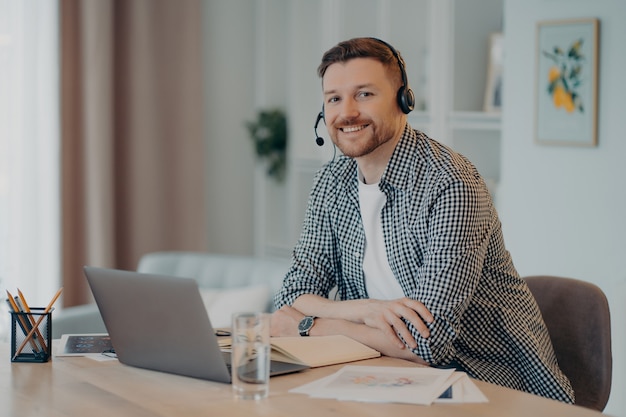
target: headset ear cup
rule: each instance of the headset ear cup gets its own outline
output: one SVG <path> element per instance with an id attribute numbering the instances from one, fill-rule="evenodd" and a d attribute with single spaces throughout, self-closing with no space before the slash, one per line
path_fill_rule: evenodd
<path id="1" fill-rule="evenodd" d="M 399 105 L 403 113 L 407 114 L 411 112 L 414 108 L 415 104 L 415 97 L 413 92 L 411 88 L 407 88 L 403 85 L 398 91 L 398 95 L 397 97 Z"/>

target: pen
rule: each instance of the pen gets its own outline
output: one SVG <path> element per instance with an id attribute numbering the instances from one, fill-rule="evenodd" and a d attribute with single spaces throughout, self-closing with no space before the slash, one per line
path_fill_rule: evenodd
<path id="1" fill-rule="evenodd" d="M 61 287 L 54 296 L 44 311 L 28 334 L 25 339 L 17 350 L 14 356 L 13 355 L 13 360 L 20 354 L 26 344 L 32 337 L 32 336 L 37 329 L 39 325 L 43 320 L 46 314 L 50 312 L 50 310 L 62 292 L 63 288 Z"/>

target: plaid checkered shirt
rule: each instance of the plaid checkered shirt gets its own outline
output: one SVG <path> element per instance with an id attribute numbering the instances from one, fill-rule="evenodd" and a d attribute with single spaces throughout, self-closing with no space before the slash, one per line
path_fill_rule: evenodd
<path id="1" fill-rule="evenodd" d="M 537 305 L 526 284 L 520 277 L 504 244 L 500 221 L 485 183 L 475 168 L 466 158 L 407 125 L 378 185 L 388 200 L 381 212 L 384 239 L 389 263 L 406 296 L 422 302 L 436 318 L 429 326 L 430 338 L 423 338 L 408 321 L 407 324 L 419 345 L 413 352 L 434 366 L 445 366 L 454 363 L 474 378 L 566 402 L 573 402 L 573 391 L 568 380 L 558 367 L 548 333 Z M 365 242 L 359 207 L 357 168 L 355 159 L 340 156 L 327 164 L 317 173 L 309 199 L 301 234 L 293 253 L 292 264 L 275 299 L 276 308 L 291 304 L 302 294 L 326 296 L 336 287 L 341 300 L 368 298 L 362 266 Z"/>

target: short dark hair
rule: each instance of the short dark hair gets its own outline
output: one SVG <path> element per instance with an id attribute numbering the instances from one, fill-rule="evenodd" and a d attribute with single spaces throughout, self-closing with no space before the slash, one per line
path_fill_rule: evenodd
<path id="1" fill-rule="evenodd" d="M 356 58 L 372 58 L 377 60 L 382 63 L 385 67 L 395 77 L 398 86 L 402 86 L 402 78 L 397 60 L 401 60 L 404 66 L 404 61 L 400 54 L 396 49 L 397 59 L 390 47 L 384 42 L 375 38 L 355 38 L 341 42 L 324 53 L 322 60 L 317 70 L 319 77 L 323 78 L 328 67 L 335 63 L 343 63 Z"/>

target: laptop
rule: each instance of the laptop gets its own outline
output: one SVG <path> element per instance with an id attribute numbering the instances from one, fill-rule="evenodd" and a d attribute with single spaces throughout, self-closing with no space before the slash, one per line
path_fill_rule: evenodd
<path id="1" fill-rule="evenodd" d="M 221 350 L 200 294 L 197 282 L 193 279 L 85 266 L 84 272 L 110 337 L 115 352 L 120 362 L 131 366 L 202 379 L 225 383 L 231 383 L 230 365 L 230 354 Z M 304 365 L 271 360 L 270 376 L 292 373 L 309 368 Z"/>

